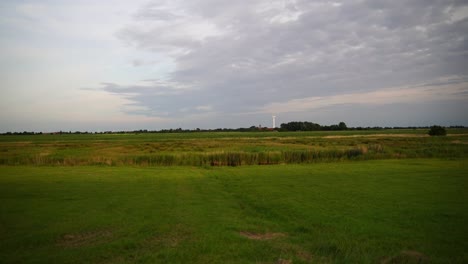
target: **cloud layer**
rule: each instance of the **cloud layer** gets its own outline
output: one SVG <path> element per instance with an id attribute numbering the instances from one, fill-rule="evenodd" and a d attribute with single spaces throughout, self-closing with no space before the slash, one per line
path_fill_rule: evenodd
<path id="1" fill-rule="evenodd" d="M 164 54 L 170 57 L 176 66 L 174 71 L 163 81 L 131 86 L 107 85 L 102 88 L 107 91 L 123 95 L 147 109 L 146 114 L 178 117 L 188 111 L 195 112 L 214 111 L 221 114 L 235 113 L 307 111 L 311 107 L 303 107 L 308 102 L 325 107 L 340 101 L 349 104 L 376 104 L 375 95 L 378 103 L 409 103 L 407 95 L 418 101 L 453 98 L 453 87 L 436 87 L 431 90 L 407 88 L 418 83 L 429 82 L 450 76 L 465 79 L 468 73 L 467 58 L 468 7 L 464 1 L 377 1 L 222 1 L 198 0 L 194 1 L 153 1 L 134 15 L 134 22 L 118 32 L 119 38 L 138 49 L 150 50 L 156 54 Z M 388 87 L 404 87 L 399 92 L 382 90 Z M 468 83 L 464 82 L 455 89 L 466 91 Z"/>
<path id="2" fill-rule="evenodd" d="M 260 124 L 269 125 L 272 114 L 277 114 L 277 123 L 295 120 L 306 120 L 327 124 L 344 121 L 350 125 L 468 125 L 468 41 L 468 2 L 461 0 L 346 0 L 241 0 L 237 1 L 217 0 L 114 0 L 111 5 L 106 1 L 79 0 L 72 3 L 53 0 L 5 0 L 0 3 L 0 132 L 31 130 L 97 130 L 158 129 L 174 127 L 192 128 L 243 127 Z"/>

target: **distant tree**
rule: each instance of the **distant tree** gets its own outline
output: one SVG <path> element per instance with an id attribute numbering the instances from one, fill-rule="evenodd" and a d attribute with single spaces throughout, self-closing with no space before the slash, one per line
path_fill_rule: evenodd
<path id="1" fill-rule="evenodd" d="M 280 125 L 280 129 L 284 131 L 316 131 L 321 130 L 321 126 L 318 124 L 310 122 L 304 122 L 292 121 L 294 122 L 285 123 L 287 124 L 284 123 Z"/>
<path id="2" fill-rule="evenodd" d="M 338 124 L 339 130 L 346 130 L 347 129 L 347 125 L 343 122 L 341 122 Z"/>
<path id="3" fill-rule="evenodd" d="M 432 136 L 444 136 L 448 133 L 446 133 L 446 129 L 444 127 L 436 125 L 432 126 L 431 126 L 429 131 L 428 132 L 429 135 Z"/>

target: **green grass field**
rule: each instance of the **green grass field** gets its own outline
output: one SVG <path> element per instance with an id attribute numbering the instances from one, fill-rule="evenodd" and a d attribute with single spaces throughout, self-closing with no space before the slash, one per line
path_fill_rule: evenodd
<path id="1" fill-rule="evenodd" d="M 217 133 L 44 135 L 0 136 L 0 263 L 318 263 L 468 263 L 468 140 L 468 131 L 464 129 L 451 129 L 446 137 L 429 137 L 426 130 L 390 130 L 378 131 Z"/>
<path id="2" fill-rule="evenodd" d="M 292 165 L 225 167 L 102 167 L 98 166 L 64 167 L 2 166 L 0 181 L 0 259 L 2 263 L 436 263 L 466 263 L 468 259 L 468 192 L 468 171 L 467 160 L 407 159 Z"/>

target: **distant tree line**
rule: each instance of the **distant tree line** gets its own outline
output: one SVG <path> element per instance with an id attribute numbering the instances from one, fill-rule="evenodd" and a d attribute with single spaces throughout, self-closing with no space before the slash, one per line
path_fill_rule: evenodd
<path id="1" fill-rule="evenodd" d="M 44 133 L 40 132 L 31 132 L 26 131 L 22 132 L 10 132 L 2 133 L 2 135 L 39 135 Z"/>
<path id="2" fill-rule="evenodd" d="M 348 129 L 347 125 L 343 122 L 340 122 L 339 124 L 327 126 L 323 126 L 319 124 L 305 121 L 306 122 L 296 121 L 292 121 L 294 122 L 284 123 L 280 125 L 280 130 L 283 131 L 329 131 L 346 130 Z"/>
<path id="3" fill-rule="evenodd" d="M 251 126 L 247 128 L 227 128 L 205 129 L 195 128 L 197 129 L 185 129 L 179 128 L 173 129 L 151 130 L 144 129 L 129 131 L 113 131 L 93 132 L 83 131 L 85 132 L 77 131 L 62 131 L 46 133 L 40 132 L 30 132 L 26 131 L 20 132 L 11 132 L 1 133 L 0 135 L 33 135 L 52 134 L 56 135 L 69 134 L 133 134 L 156 133 L 182 133 L 205 132 L 252 132 L 273 131 L 277 131 L 281 132 L 286 131 L 329 131 L 352 130 L 379 130 L 402 129 L 427 129 L 431 128 L 432 130 L 436 129 L 437 131 L 430 133 L 440 135 L 442 127 L 436 126 L 424 126 L 418 127 L 414 126 L 404 127 L 381 127 L 377 126 L 371 127 L 349 127 L 343 122 L 332 125 L 321 125 L 316 123 L 305 121 L 294 121 L 281 124 L 279 128 L 271 128 L 259 126 Z M 465 128 L 467 127 L 458 125 L 447 127 L 450 128 Z"/>

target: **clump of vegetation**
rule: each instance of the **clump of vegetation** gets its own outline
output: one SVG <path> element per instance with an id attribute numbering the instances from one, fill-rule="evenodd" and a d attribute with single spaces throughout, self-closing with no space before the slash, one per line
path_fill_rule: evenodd
<path id="1" fill-rule="evenodd" d="M 441 126 L 433 125 L 435 126 L 431 126 L 429 132 L 427 133 L 431 136 L 445 136 L 447 133 L 445 128 Z"/>
<path id="2" fill-rule="evenodd" d="M 294 122 L 285 123 L 281 124 L 280 129 L 280 131 L 329 131 L 346 130 L 348 129 L 347 125 L 343 122 L 340 122 L 340 123 L 336 125 L 326 126 L 322 126 L 322 125 L 310 122 L 292 121 Z"/>

